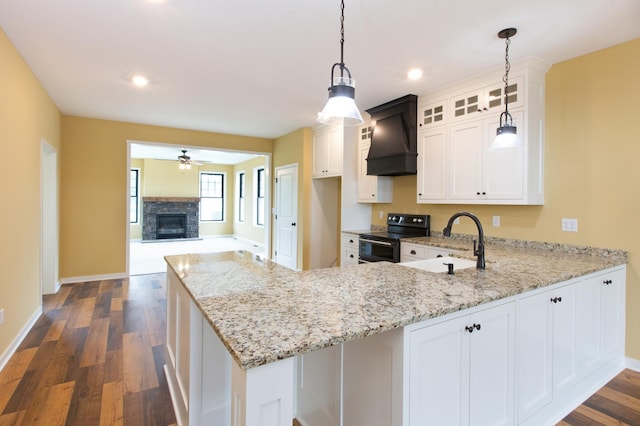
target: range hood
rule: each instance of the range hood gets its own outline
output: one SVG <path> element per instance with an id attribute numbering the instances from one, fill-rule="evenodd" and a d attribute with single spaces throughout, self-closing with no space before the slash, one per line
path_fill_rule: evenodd
<path id="1" fill-rule="evenodd" d="M 400 98 L 366 110 L 371 116 L 373 130 L 371 138 L 371 144 L 367 159 L 367 175 L 392 176 L 411 175 L 417 173 L 417 95 L 407 95 Z"/>

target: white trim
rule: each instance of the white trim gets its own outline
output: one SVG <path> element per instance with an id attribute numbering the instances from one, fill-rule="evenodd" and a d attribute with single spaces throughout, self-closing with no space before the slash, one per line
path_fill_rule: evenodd
<path id="1" fill-rule="evenodd" d="M 0 370 L 1 372 L 12 356 L 13 356 L 19 345 L 23 340 L 39 318 L 42 313 L 42 305 L 40 305 L 32 315 L 31 317 L 24 326 L 8 347 L 4 353 L 0 357 Z"/>
<path id="2" fill-rule="evenodd" d="M 128 278 L 130 274 L 126 273 L 115 273 L 111 274 L 107 274 L 84 276 L 70 277 L 62 279 L 61 282 L 62 285 L 67 284 L 72 284 L 85 282 L 118 279 Z"/>
<path id="3" fill-rule="evenodd" d="M 625 360 L 625 364 L 626 368 L 633 370 L 637 372 L 640 372 L 640 360 L 637 360 L 632 358 L 626 357 Z"/>

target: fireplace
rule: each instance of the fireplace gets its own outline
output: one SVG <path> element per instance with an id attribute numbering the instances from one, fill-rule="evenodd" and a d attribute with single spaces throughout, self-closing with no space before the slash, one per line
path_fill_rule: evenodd
<path id="1" fill-rule="evenodd" d="M 200 199 L 195 197 L 190 198 L 186 197 L 143 197 L 142 232 L 142 240 L 146 241 L 176 239 L 182 238 L 191 239 L 199 238 L 199 203 Z"/>
<path id="2" fill-rule="evenodd" d="M 156 239 L 165 239 L 186 238 L 186 214 L 159 214 L 155 217 L 157 218 L 156 233 Z"/>

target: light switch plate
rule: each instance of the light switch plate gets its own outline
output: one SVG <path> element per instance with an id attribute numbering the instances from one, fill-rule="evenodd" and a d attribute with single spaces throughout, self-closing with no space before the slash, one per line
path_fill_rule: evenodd
<path id="1" fill-rule="evenodd" d="M 0 323 L 1 325 L 4 321 L 4 309 L 0 309 Z"/>
<path id="2" fill-rule="evenodd" d="M 577 219 L 571 218 L 562 218 L 562 231 L 567 232 L 578 232 L 578 223 Z"/>

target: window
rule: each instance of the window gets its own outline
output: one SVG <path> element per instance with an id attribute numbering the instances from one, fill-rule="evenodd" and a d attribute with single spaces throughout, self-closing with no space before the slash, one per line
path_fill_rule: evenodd
<path id="1" fill-rule="evenodd" d="M 241 171 L 238 175 L 238 213 L 237 217 L 239 222 L 245 222 L 245 173 Z"/>
<path id="2" fill-rule="evenodd" d="M 224 217 L 223 213 L 224 209 L 224 175 L 221 173 L 214 173 L 200 172 L 200 195 L 201 199 L 200 204 L 200 221 L 223 221 Z"/>
<path id="3" fill-rule="evenodd" d="M 130 172 L 130 223 L 139 223 L 139 169 L 131 169 Z"/>
<path id="4" fill-rule="evenodd" d="M 256 188 L 256 224 L 259 225 L 264 226 L 265 216 L 265 168 L 260 168 L 256 170 L 256 179 L 257 183 Z"/>

